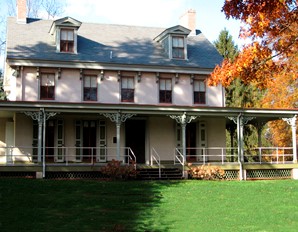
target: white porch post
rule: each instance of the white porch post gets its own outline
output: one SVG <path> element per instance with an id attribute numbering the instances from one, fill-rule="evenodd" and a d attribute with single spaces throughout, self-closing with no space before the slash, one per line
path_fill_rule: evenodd
<path id="1" fill-rule="evenodd" d="M 244 180 L 245 178 L 243 174 L 243 170 L 244 154 L 244 146 L 243 141 L 244 143 L 244 137 L 243 133 L 244 129 L 244 125 L 248 123 L 247 122 L 255 118 L 253 117 L 244 117 L 241 112 L 237 117 L 238 118 L 233 117 L 229 117 L 230 120 L 234 120 L 232 121 L 237 124 L 237 136 L 238 154 L 238 161 L 240 170 L 239 171 L 239 178 L 240 180 Z"/>
<path id="2" fill-rule="evenodd" d="M 292 138 L 293 154 L 293 163 L 297 163 L 297 149 L 296 132 L 296 123 L 297 115 L 296 115 L 292 118 L 283 118 L 284 122 L 285 121 L 291 126 L 292 130 Z"/>
<path id="3" fill-rule="evenodd" d="M 121 139 L 120 141 L 121 131 L 121 124 L 127 120 L 127 119 L 132 117 L 136 115 L 134 114 L 129 114 L 121 113 L 120 111 L 116 113 L 103 113 L 104 116 L 108 118 L 113 122 L 115 122 L 116 126 L 116 139 L 117 145 L 116 149 L 117 160 L 120 160 L 120 153 L 121 153 L 120 149 L 120 145 Z"/>
<path id="4" fill-rule="evenodd" d="M 187 112 L 185 112 L 181 115 L 169 115 L 169 117 L 175 120 L 176 120 L 177 123 L 181 124 L 181 126 L 182 132 L 181 130 L 182 136 L 182 156 L 183 154 L 185 161 L 186 159 L 186 125 L 197 118 L 197 116 L 190 116 L 185 113 Z"/>
<path id="5" fill-rule="evenodd" d="M 38 121 L 38 162 L 41 162 L 42 160 L 42 145 L 43 123 L 43 112 L 41 108 L 39 112 L 25 112 L 24 111 L 25 115 L 29 116 L 34 120 Z"/>

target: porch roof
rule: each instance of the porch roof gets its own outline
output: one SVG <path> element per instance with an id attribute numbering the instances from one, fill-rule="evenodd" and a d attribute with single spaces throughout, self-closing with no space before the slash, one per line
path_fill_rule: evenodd
<path id="1" fill-rule="evenodd" d="M 48 112 L 67 113 L 92 114 L 113 113 L 119 112 L 140 115 L 179 115 L 186 113 L 191 116 L 212 117 L 223 117 L 227 118 L 231 117 L 235 117 L 241 114 L 247 117 L 254 117 L 253 121 L 264 122 L 285 118 L 291 118 L 298 114 L 298 109 L 275 109 L 253 108 L 240 108 L 220 107 L 198 106 L 161 105 L 124 104 L 115 104 L 93 103 L 88 102 L 80 103 L 45 102 L 35 102 L 13 101 L 0 101 L 0 117 L 11 117 L 15 113 L 29 111 L 38 111 L 42 109 Z"/>

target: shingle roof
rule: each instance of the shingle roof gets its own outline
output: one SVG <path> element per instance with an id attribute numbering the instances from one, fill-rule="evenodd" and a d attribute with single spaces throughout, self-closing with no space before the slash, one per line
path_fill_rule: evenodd
<path id="1" fill-rule="evenodd" d="M 155 37 L 165 30 L 165 28 L 146 27 L 106 24 L 88 23 L 83 23 L 78 31 L 78 54 L 73 54 L 57 53 L 54 37 L 50 35 L 49 31 L 53 22 L 52 20 L 40 20 L 34 19 L 28 20 L 28 24 L 17 24 L 15 17 L 9 17 L 7 29 L 7 59 L 14 59 L 64 61 L 103 63 L 149 65 L 200 68 L 213 68 L 221 62 L 222 58 L 214 47 L 205 37 L 200 31 L 197 35 L 188 37 L 188 60 L 172 60 L 168 58 L 160 44 L 154 41 Z M 109 58 L 112 51 L 112 59 Z"/>

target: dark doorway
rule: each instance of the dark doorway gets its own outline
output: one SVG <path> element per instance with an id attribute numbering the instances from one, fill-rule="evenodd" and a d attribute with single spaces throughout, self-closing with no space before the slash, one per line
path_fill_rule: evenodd
<path id="1" fill-rule="evenodd" d="M 53 161 L 54 159 L 54 155 L 55 137 L 55 121 L 53 120 L 48 120 L 46 126 L 46 130 L 45 147 L 46 147 L 45 151 L 46 161 Z"/>
<path id="2" fill-rule="evenodd" d="M 134 153 L 135 154 L 137 163 L 145 163 L 145 135 L 146 121 L 144 120 L 127 120 L 125 124 L 126 147 L 130 147 Z"/>
<path id="3" fill-rule="evenodd" d="M 187 150 L 186 151 L 187 161 L 193 162 L 196 161 L 196 141 L 196 123 L 188 123 L 186 127 L 186 146 Z"/>
<path id="4" fill-rule="evenodd" d="M 95 160 L 96 156 L 96 130 L 97 126 L 96 125 L 96 121 L 89 120 L 87 121 L 83 121 L 83 160 L 89 160 L 93 157 Z"/>

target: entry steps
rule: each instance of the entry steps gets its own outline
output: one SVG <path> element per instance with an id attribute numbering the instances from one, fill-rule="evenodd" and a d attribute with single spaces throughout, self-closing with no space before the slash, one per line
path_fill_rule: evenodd
<path id="1" fill-rule="evenodd" d="M 140 168 L 136 170 L 138 171 L 137 178 L 141 180 L 179 180 L 184 179 L 182 171 L 178 168 L 161 168 L 161 176 L 159 179 L 159 169 L 157 168 Z"/>

